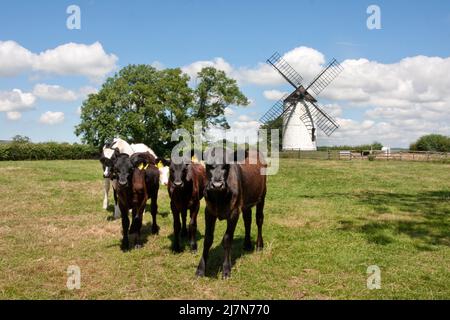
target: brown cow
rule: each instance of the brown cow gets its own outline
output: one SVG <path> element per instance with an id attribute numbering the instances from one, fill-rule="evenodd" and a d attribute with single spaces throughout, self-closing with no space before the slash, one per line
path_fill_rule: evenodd
<path id="1" fill-rule="evenodd" d="M 207 183 L 205 190 L 206 207 L 205 212 L 205 234 L 203 254 L 196 272 L 196 276 L 204 276 L 209 251 L 213 242 L 216 219 L 227 220 L 227 228 L 223 240 L 224 253 L 223 278 L 228 278 L 231 274 L 231 248 L 234 234 L 240 211 L 243 212 L 245 231 L 244 249 L 248 250 L 252 249 L 250 234 L 251 228 L 251 208 L 256 205 L 256 221 L 258 228 L 258 235 L 256 245 L 257 251 L 263 248 L 262 228 L 264 217 L 263 211 L 266 192 L 266 178 L 261 169 L 266 167 L 260 153 L 252 150 L 246 152 L 245 159 L 241 165 L 235 162 L 236 154 L 227 149 L 215 147 L 207 151 L 205 159 L 206 163 Z"/>
<path id="2" fill-rule="evenodd" d="M 173 216 L 174 236 L 173 250 L 180 253 L 180 248 L 179 237 L 181 228 L 181 236 L 189 235 L 190 247 L 193 252 L 197 250 L 196 234 L 197 230 L 197 217 L 200 205 L 200 201 L 203 197 L 204 190 L 206 182 L 206 176 L 204 167 L 200 164 L 180 159 L 180 163 L 171 162 L 170 166 L 168 186 L 168 190 L 171 201 L 170 203 Z M 189 233 L 186 227 L 187 210 L 190 210 L 190 214 Z M 182 227 L 180 223 L 180 214 L 181 212 Z"/>

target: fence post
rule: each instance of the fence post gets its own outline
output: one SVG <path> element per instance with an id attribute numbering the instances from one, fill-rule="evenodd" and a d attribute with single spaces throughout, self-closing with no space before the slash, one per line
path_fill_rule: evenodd
<path id="1" fill-rule="evenodd" d="M 427 163 L 429 161 L 430 157 L 430 153 L 428 150 L 427 155 Z"/>

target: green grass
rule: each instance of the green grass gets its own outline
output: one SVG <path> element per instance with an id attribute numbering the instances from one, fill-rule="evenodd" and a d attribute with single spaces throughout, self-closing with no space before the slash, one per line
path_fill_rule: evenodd
<path id="1" fill-rule="evenodd" d="M 242 218 L 235 233 L 233 279 L 221 281 L 222 248 L 220 242 L 226 223 L 218 222 L 206 279 L 196 279 L 194 275 L 202 247 L 204 230 L 203 203 L 199 220 L 199 253 L 193 254 L 187 250 L 179 255 L 171 252 L 172 221 L 167 190 L 162 188 L 159 198 L 160 235 L 149 235 L 150 214 L 145 215 L 145 248 L 124 253 L 120 249 L 120 221 L 107 221 L 108 212 L 102 210 L 102 184 L 100 164 L 96 161 L 0 162 L 0 299 L 30 298 L 47 299 L 252 299 L 450 299 L 450 165 L 444 164 L 402 162 L 320 161 L 283 159 L 278 175 L 269 177 L 263 234 L 265 242 L 265 251 L 246 253 L 241 250 L 244 232 Z M 377 264 L 381 270 L 382 290 L 368 290 L 366 286 L 366 268 Z M 69 291 L 66 287 L 68 265 L 78 265 L 81 269 L 81 290 Z M 252 233 L 255 240 L 256 227 L 253 221 Z"/>

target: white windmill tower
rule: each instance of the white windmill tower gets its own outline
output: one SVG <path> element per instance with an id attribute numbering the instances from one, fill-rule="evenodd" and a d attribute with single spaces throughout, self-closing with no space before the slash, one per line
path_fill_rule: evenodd
<path id="1" fill-rule="evenodd" d="M 270 124 L 281 118 L 283 122 L 283 150 L 316 150 L 317 145 L 316 127 L 320 128 L 328 137 L 339 127 L 336 121 L 319 106 L 316 99 L 307 91 L 310 90 L 317 96 L 341 73 L 343 69 L 336 59 L 333 59 L 314 79 L 306 88 L 302 84 L 303 78 L 276 52 L 266 61 L 271 65 L 282 75 L 285 80 L 292 85 L 295 89 L 292 93 L 286 95 L 276 103 L 266 113 L 259 121 L 265 124 Z"/>

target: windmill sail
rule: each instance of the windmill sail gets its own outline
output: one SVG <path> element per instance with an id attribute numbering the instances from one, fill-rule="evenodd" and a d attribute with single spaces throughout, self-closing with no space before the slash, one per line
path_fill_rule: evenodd
<path id="1" fill-rule="evenodd" d="M 278 52 L 276 52 L 267 60 L 267 64 L 268 63 L 274 67 L 290 84 L 296 88 L 300 87 L 302 85 L 302 81 L 303 79 L 300 74 L 297 73 L 281 56 Z"/>
<path id="2" fill-rule="evenodd" d="M 317 96 L 343 71 L 342 67 L 336 59 L 333 59 L 318 75 L 308 86 L 306 89 L 308 91 L 310 88 Z"/>
<path id="3" fill-rule="evenodd" d="M 285 103 L 285 101 L 288 96 L 287 94 L 284 96 L 278 101 L 266 112 L 264 116 L 260 118 L 260 122 L 267 124 L 275 120 L 276 120 L 291 110 L 294 105 L 290 103 Z"/>
<path id="4" fill-rule="evenodd" d="M 316 103 L 310 102 L 306 100 L 301 101 L 310 112 L 312 117 L 314 120 L 314 124 L 319 128 L 329 137 L 335 130 L 339 128 L 338 123 L 329 115 Z"/>

